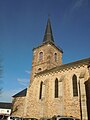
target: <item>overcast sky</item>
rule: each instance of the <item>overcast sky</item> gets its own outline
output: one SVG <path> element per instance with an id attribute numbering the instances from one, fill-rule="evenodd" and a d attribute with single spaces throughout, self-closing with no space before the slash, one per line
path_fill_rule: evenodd
<path id="1" fill-rule="evenodd" d="M 2 64 L 3 66 L 3 74 L 2 83 L 0 83 L 0 86 L 4 89 L 2 90 L 2 94 L 0 97 L 0 101 L 7 102 L 11 102 L 12 98 L 11 95 L 12 96 L 21 90 L 27 87 L 29 83 L 30 73 L 32 61 L 32 49 L 42 43 L 46 26 L 48 15 L 50 15 L 51 22 L 54 39 L 55 43 L 62 48 L 64 52 L 63 55 L 63 64 L 72 62 L 86 58 L 90 58 L 90 0 L 0 0 L 0 56 L 3 60 Z"/>

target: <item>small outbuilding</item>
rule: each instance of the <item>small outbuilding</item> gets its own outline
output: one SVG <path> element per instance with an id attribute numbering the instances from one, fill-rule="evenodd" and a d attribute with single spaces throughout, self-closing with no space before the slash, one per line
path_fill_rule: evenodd
<path id="1" fill-rule="evenodd" d="M 12 103 L 10 103 L 0 102 L 0 119 L 3 119 L 1 118 L 6 119 L 10 116 L 11 113 Z"/>

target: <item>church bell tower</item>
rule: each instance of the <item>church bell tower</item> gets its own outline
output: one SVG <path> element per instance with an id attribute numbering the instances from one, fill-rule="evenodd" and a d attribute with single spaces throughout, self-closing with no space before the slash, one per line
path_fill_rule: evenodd
<path id="1" fill-rule="evenodd" d="M 30 83 L 32 83 L 34 79 L 34 77 L 37 73 L 47 70 L 54 68 L 54 67 L 62 65 L 62 55 L 63 51 L 55 45 L 55 44 L 52 31 L 50 19 L 49 17 L 48 19 L 45 32 L 44 37 L 42 43 L 42 44 L 37 47 L 33 49 L 33 54 L 32 67 L 31 74 Z"/>

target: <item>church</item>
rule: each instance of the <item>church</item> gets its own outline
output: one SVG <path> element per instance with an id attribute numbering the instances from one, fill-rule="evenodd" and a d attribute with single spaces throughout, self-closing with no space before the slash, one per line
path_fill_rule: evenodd
<path id="1" fill-rule="evenodd" d="M 30 78 L 30 83 L 28 87 L 13 96 L 13 102 L 12 100 L 13 105 L 12 112 L 12 116 L 14 116 L 26 118 L 35 118 L 39 119 L 44 118 L 51 118 L 51 117 L 60 115 L 61 116 L 71 116 L 79 118 L 83 120 L 88 120 L 90 116 L 90 112 L 89 108 L 90 104 L 90 87 L 89 89 L 90 83 L 90 58 L 79 60 L 66 64 L 62 64 L 62 60 L 63 50 L 60 48 L 56 46 L 53 36 L 50 18 L 48 18 L 48 19 L 44 36 L 42 43 L 37 47 L 33 49 L 32 68 Z"/>

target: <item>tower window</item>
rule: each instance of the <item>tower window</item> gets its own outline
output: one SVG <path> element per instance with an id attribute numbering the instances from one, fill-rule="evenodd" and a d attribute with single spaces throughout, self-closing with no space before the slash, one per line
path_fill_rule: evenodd
<path id="1" fill-rule="evenodd" d="M 39 60 L 41 61 L 43 58 L 43 52 L 40 52 L 39 55 Z"/>
<path id="2" fill-rule="evenodd" d="M 57 60 L 57 52 L 56 54 L 55 52 L 54 57 L 55 63 Z"/>
<path id="3" fill-rule="evenodd" d="M 55 84 L 55 98 L 58 98 L 58 79 L 56 77 Z"/>
<path id="4" fill-rule="evenodd" d="M 38 71 L 41 71 L 41 68 L 39 68 Z"/>
<path id="5" fill-rule="evenodd" d="M 40 86 L 40 90 L 39 99 L 43 98 L 42 97 L 42 90 L 43 82 L 41 80 Z"/>
<path id="6" fill-rule="evenodd" d="M 72 78 L 73 88 L 73 96 L 78 96 L 78 92 L 77 81 L 77 76 L 75 75 L 74 74 Z"/>

